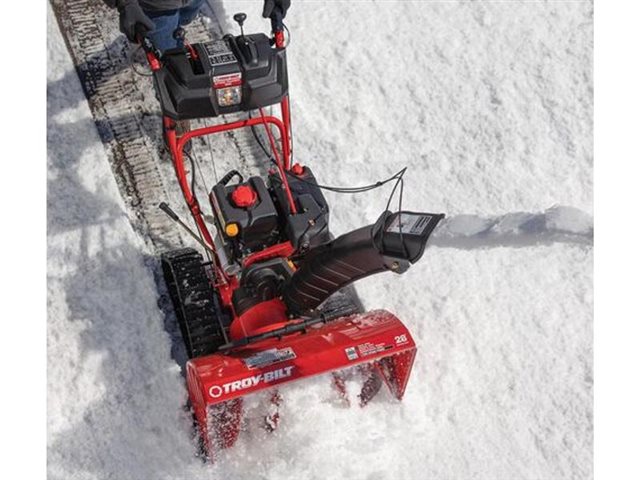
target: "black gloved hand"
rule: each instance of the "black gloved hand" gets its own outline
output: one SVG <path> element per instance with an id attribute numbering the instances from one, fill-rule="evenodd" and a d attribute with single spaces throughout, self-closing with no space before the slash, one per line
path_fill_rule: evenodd
<path id="1" fill-rule="evenodd" d="M 291 4 L 291 0 L 265 0 L 262 14 L 263 18 L 270 18 L 273 13 L 275 9 L 279 9 L 281 14 L 281 18 L 285 18 L 287 10 L 288 10 Z"/>
<path id="2" fill-rule="evenodd" d="M 137 35 L 139 34 L 144 35 L 148 32 L 154 30 L 155 26 L 151 19 L 147 16 L 141 8 L 136 0 L 117 0 L 117 6 L 120 16 L 120 31 L 126 36 L 129 41 L 134 42 L 138 42 Z"/>

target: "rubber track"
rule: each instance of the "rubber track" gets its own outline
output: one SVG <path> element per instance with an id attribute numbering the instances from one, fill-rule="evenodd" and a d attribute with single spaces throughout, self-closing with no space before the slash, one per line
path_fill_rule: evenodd
<path id="1" fill-rule="evenodd" d="M 161 257 L 166 279 L 173 278 L 168 283 L 168 288 L 187 349 L 188 357 L 196 357 L 216 352 L 218 346 L 226 342 L 221 331 L 222 325 L 218 322 L 219 308 L 216 304 L 216 297 L 205 271 L 202 255 L 192 248 L 186 248 L 164 253 Z M 220 321 L 224 322 L 224 318 L 220 315 Z"/>

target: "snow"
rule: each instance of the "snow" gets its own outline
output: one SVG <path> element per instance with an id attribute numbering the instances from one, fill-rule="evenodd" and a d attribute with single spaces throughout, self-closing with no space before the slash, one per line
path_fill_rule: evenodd
<path id="1" fill-rule="evenodd" d="M 174 461 L 174 454 L 188 459 L 194 449 L 188 436 L 190 419 L 182 410 L 186 392 L 179 368 L 170 357 L 170 340 L 163 327 L 163 317 L 157 306 L 157 289 L 147 262 L 148 253 L 132 228 L 74 70 L 54 21 L 49 17 L 48 161 L 48 461 L 50 478 L 162 478 L 166 475 L 180 476 L 182 469 Z M 142 466 L 143 477 L 135 475 Z"/>
<path id="2" fill-rule="evenodd" d="M 477 215 L 462 214 L 447 218 L 439 225 L 432 238 L 429 245 L 436 246 L 462 248 L 479 248 L 491 246 L 518 246 L 547 244 L 553 242 L 583 243 L 591 244 L 593 240 L 593 221 L 591 216 L 580 210 L 573 207 L 555 206 L 541 213 L 515 212 L 499 216 L 489 217 L 484 217 Z"/>
<path id="3" fill-rule="evenodd" d="M 49 15 L 48 110 L 48 465 L 51 479 L 336 478 L 365 479 L 583 479 L 592 477 L 592 87 L 592 2 L 398 2 L 294 2 L 287 21 L 293 35 L 289 55 L 296 159 L 311 166 L 323 183 L 341 185 L 369 183 L 408 167 L 403 205 L 408 209 L 448 213 L 421 261 L 406 274 L 372 277 L 357 284 L 367 308 L 388 308 L 407 324 L 419 347 L 413 374 L 402 404 L 383 394 L 365 408 L 343 408 L 323 377 L 284 389 L 281 426 L 271 435 L 249 423 L 238 443 L 213 467 L 196 459 L 184 385 L 159 308 L 151 253 L 133 229 L 54 18 Z M 333 229 L 339 233 L 374 220 L 386 203 L 387 192 L 358 196 L 331 195 Z M 255 1 L 225 1 L 215 10 L 228 16 L 239 10 L 250 14 L 245 30 L 264 30 Z M 250 414 L 260 415 L 260 398 L 250 401 Z"/>

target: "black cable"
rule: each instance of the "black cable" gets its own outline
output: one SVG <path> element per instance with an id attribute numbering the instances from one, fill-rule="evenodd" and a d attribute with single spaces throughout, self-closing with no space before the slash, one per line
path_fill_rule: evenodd
<path id="1" fill-rule="evenodd" d="M 384 180 L 369 185 L 358 187 L 339 187 L 319 186 L 322 188 L 339 193 L 357 193 L 370 191 L 380 187 L 396 179 L 397 181 L 401 180 L 403 175 L 407 168 L 405 167 L 392 176 Z"/>
<path id="2" fill-rule="evenodd" d="M 192 169 L 191 176 L 191 182 L 190 182 L 192 194 L 197 203 L 197 201 L 198 201 L 196 196 L 195 189 L 196 182 L 195 175 L 195 161 L 193 157 L 189 152 L 183 151 L 183 152 L 187 157 L 190 161 Z"/>
<path id="3" fill-rule="evenodd" d="M 340 187 L 323 185 L 303 179 L 294 174 L 289 171 L 284 171 L 287 175 L 292 177 L 301 182 L 316 186 L 321 189 L 338 193 L 356 194 L 370 191 L 380 187 L 394 180 L 400 179 L 406 170 L 406 166 L 398 172 L 385 180 L 383 180 L 369 185 L 354 187 Z"/>
<path id="4" fill-rule="evenodd" d="M 396 183 L 395 183 L 387 202 L 386 206 L 385 211 L 389 211 L 389 207 L 397 189 L 398 185 L 403 185 L 403 176 L 406 171 L 407 167 L 404 167 L 404 168 L 391 178 L 397 178 Z M 401 188 L 401 193 L 402 191 L 402 186 Z M 400 197 L 400 201 L 401 203 L 401 199 Z M 402 197 L 402 192 L 401 195 Z"/>
<path id="5" fill-rule="evenodd" d="M 251 128 L 252 133 L 255 139 L 267 157 L 272 163 L 276 163 L 275 160 L 271 154 L 263 143 L 258 134 L 255 126 L 254 124 Z M 248 113 L 250 119 L 253 118 L 251 114 L 251 110 Z"/>
<path id="6" fill-rule="evenodd" d="M 284 48 L 286 48 L 290 45 L 291 41 L 291 35 L 290 31 L 284 22 L 282 22 L 282 24 L 287 33 L 287 40 L 284 46 Z"/>
<path id="7" fill-rule="evenodd" d="M 189 160 L 191 164 L 191 179 L 190 186 L 193 198 L 195 202 L 199 205 L 196 193 L 196 175 L 195 170 L 196 168 L 194 159 L 190 152 L 183 152 Z M 193 215 L 191 215 L 192 219 L 194 222 L 197 231 L 200 238 L 203 243 L 206 243 L 203 238 L 198 224 Z M 205 249 L 206 255 L 210 262 L 212 259 L 208 250 L 209 249 Z"/>
<path id="8" fill-rule="evenodd" d="M 380 239 L 384 230 L 384 224 L 390 214 L 389 207 L 399 185 L 400 187 L 398 205 L 398 227 L 400 240 L 406 255 L 408 251 L 404 240 L 402 228 L 402 204 L 404 189 L 404 181 L 403 177 L 407 170 L 407 167 L 403 167 L 400 171 L 384 180 L 368 185 L 356 187 L 339 187 L 323 185 L 303 179 L 287 170 L 284 171 L 286 175 L 306 184 L 317 187 L 321 189 L 338 193 L 354 194 L 363 193 L 376 189 L 396 179 L 396 181 L 386 204 L 383 226 L 379 231 Z M 251 127 L 254 138 L 263 151 L 270 162 L 277 166 L 277 163 L 260 138 L 254 126 Z M 310 224 L 305 230 L 300 238 L 309 231 Z M 325 229 L 323 227 L 314 237 L 321 233 Z M 250 111 L 249 118 L 252 118 Z M 373 239 L 377 242 L 379 239 Z M 316 221 L 318 217 L 313 221 Z"/>
<path id="9" fill-rule="evenodd" d="M 303 232 L 299 237 L 299 239 L 303 239 L 311 227 L 315 225 L 318 220 L 324 215 L 326 214 L 325 208 L 322 208 L 317 216 L 308 222 L 307 226 Z M 309 245 L 311 242 L 311 240 L 317 236 L 325 230 L 327 226 L 327 222 L 325 220 L 324 226 L 309 239 Z"/>
<path id="10" fill-rule="evenodd" d="M 376 234 L 375 242 L 379 245 L 379 248 L 383 246 L 378 243 L 381 241 L 385 227 L 386 222 L 391 213 L 389 208 L 398 186 L 400 186 L 398 204 L 398 231 L 403 249 L 406 256 L 408 257 L 408 249 L 404 240 L 402 228 L 402 204 L 404 189 L 404 181 L 403 176 L 407 169 L 406 167 L 400 171 L 395 184 L 388 199 L 385 209 L 384 217 L 381 228 Z"/>
<path id="11" fill-rule="evenodd" d="M 373 184 L 356 187 L 339 187 L 323 185 L 305 180 L 288 171 L 285 170 L 285 174 L 307 184 L 315 186 L 321 189 L 338 193 L 347 193 L 352 194 L 363 193 L 380 187 L 402 176 L 406 170 L 406 167 L 405 167 L 392 176 L 382 181 L 379 181 Z M 254 138 L 270 162 L 277 166 L 277 164 L 275 160 L 260 138 L 253 125 L 251 128 Z M 249 113 L 249 118 L 253 118 L 250 111 Z"/>
<path id="12" fill-rule="evenodd" d="M 404 189 L 404 180 L 402 177 L 400 180 L 400 190 L 398 204 L 398 211 L 399 231 L 400 241 L 403 247 L 404 252 L 406 257 L 409 257 L 408 249 L 404 241 L 403 233 L 402 228 L 402 205 Z"/>

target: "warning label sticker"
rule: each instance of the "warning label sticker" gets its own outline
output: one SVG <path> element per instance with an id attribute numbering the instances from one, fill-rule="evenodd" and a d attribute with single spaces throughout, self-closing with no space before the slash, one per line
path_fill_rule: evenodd
<path id="1" fill-rule="evenodd" d="M 397 215 L 385 231 L 390 232 L 417 235 L 421 235 L 430 223 L 433 217 L 430 215 L 426 215 L 406 213 L 402 213 L 401 215 Z"/>
<path id="2" fill-rule="evenodd" d="M 250 357 L 245 358 L 243 361 L 248 368 L 255 368 L 262 367 L 288 360 L 295 359 L 296 357 L 295 353 L 292 348 L 288 347 L 287 348 L 279 349 L 276 348 L 260 352 Z"/>
<path id="3" fill-rule="evenodd" d="M 357 359 L 358 358 L 358 354 L 355 347 L 349 347 L 345 349 L 345 353 L 346 353 L 348 359 L 352 361 Z"/>
<path id="4" fill-rule="evenodd" d="M 237 62 L 238 61 L 225 40 L 218 40 L 203 44 L 208 56 L 210 64 L 213 67 Z"/>
<path id="5" fill-rule="evenodd" d="M 371 355 L 393 348 L 393 345 L 388 345 L 384 343 L 378 343 L 376 344 L 368 342 L 367 343 L 361 344 L 357 346 L 360 356 L 364 357 Z"/>

